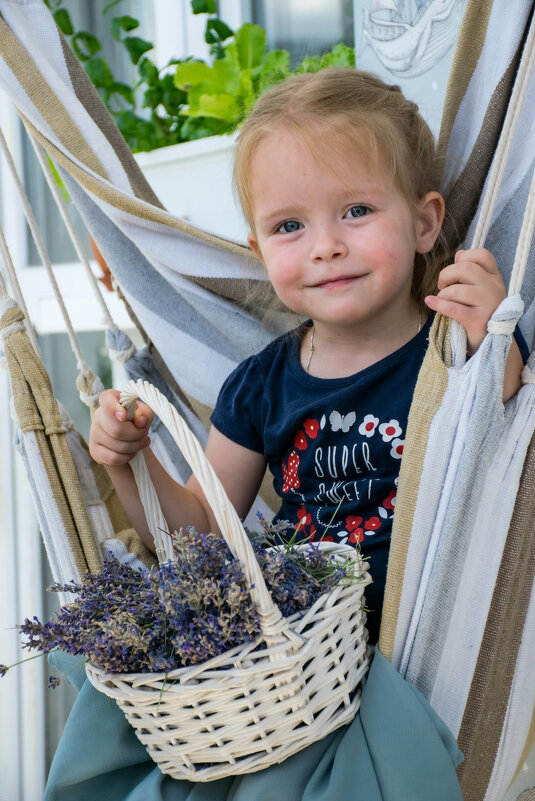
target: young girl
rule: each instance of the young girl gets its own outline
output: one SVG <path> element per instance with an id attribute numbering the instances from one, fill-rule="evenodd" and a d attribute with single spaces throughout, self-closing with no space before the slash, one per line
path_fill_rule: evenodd
<path id="1" fill-rule="evenodd" d="M 377 642 L 397 482 L 410 404 L 418 372 L 425 354 L 432 312 L 441 312 L 465 326 L 469 355 L 475 352 L 485 336 L 488 320 L 506 293 L 496 262 L 486 249 L 458 251 L 453 264 L 445 265 L 440 234 L 445 204 L 439 193 L 434 138 L 413 103 L 369 73 L 334 69 L 290 78 L 261 97 L 238 137 L 234 178 L 250 229 L 249 244 L 264 266 L 278 298 L 307 322 L 239 365 L 223 385 L 215 408 L 206 453 L 240 516 L 245 517 L 253 502 L 268 464 L 281 505 L 275 520 L 289 520 L 304 538 L 361 544 L 374 580 L 367 593 L 370 642 Z M 135 528 L 149 546 L 153 546 L 128 460 L 142 447 L 170 528 L 193 525 L 199 530 L 217 532 L 216 522 L 194 477 L 183 487 L 174 483 L 147 447 L 152 411 L 139 402 L 132 422 L 127 422 L 116 391 L 103 392 L 90 430 L 91 455 L 106 466 Z M 514 341 L 505 372 L 504 401 L 519 389 L 522 358 Z"/>

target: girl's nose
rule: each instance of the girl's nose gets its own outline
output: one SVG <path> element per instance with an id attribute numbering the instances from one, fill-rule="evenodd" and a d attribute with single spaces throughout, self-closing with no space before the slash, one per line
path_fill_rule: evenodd
<path id="1" fill-rule="evenodd" d="M 347 247 L 342 239 L 333 231 L 326 228 L 316 232 L 312 245 L 311 254 L 311 260 L 315 262 L 327 261 L 328 262 L 344 257 L 347 253 Z"/>

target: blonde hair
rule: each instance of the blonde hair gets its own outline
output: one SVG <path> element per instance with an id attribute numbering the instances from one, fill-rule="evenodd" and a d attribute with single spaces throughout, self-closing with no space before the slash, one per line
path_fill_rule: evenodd
<path id="1" fill-rule="evenodd" d="M 298 135 L 316 156 L 324 160 L 326 136 L 331 143 L 341 139 L 354 141 L 363 147 L 374 166 L 390 175 L 396 187 L 415 210 L 421 197 L 439 186 L 440 172 L 433 135 L 418 111 L 417 105 L 404 97 L 399 87 L 387 85 L 373 74 L 352 69 L 330 68 L 311 74 L 301 74 L 290 77 L 261 96 L 240 131 L 235 149 L 234 182 L 247 221 L 254 232 L 253 191 L 250 180 L 250 166 L 257 146 L 275 130 L 282 128 Z M 435 292 L 438 274 L 449 255 L 444 239 L 440 235 L 429 254 L 416 254 L 411 295 L 421 304 L 426 295 Z"/>

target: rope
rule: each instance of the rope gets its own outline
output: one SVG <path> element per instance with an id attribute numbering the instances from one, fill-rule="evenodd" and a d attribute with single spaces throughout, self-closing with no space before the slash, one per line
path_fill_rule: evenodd
<path id="1" fill-rule="evenodd" d="M 534 170 L 526 205 L 520 234 L 515 256 L 508 292 L 509 296 L 520 293 L 526 269 L 533 237 L 535 230 L 535 172 Z"/>
<path id="2" fill-rule="evenodd" d="M 26 126 L 27 133 L 68 232 L 78 257 L 88 277 L 90 285 L 100 306 L 103 318 L 108 330 L 106 341 L 110 358 L 119 363 L 123 364 L 130 360 L 137 350 L 128 336 L 117 326 L 105 301 L 101 287 L 92 269 L 58 185 L 52 173 L 48 159 L 44 155 L 43 150 L 28 127 Z M 98 400 L 98 395 L 104 388 L 101 382 L 98 392 L 85 388 L 81 380 L 77 384 L 83 402 L 90 406 L 95 405 Z M 86 384 L 91 384 L 91 376 L 85 376 Z M 110 342 L 116 344 L 118 347 L 110 347 Z"/>
<path id="3" fill-rule="evenodd" d="M 30 322 L 30 319 L 23 295 L 14 266 L 4 233 L 2 226 L 0 224 L 0 253 L 4 267 L 9 278 L 11 286 L 17 302 L 25 318 L 26 324 L 26 332 L 34 349 L 39 356 L 40 351 L 34 329 Z M 9 298 L 9 296 L 3 276 L 0 271 L 0 298 Z M 5 141 L 0 128 L 0 143 Z"/>
<path id="4" fill-rule="evenodd" d="M 113 329 L 117 328 L 105 301 L 98 281 L 92 270 L 78 234 L 66 205 L 61 195 L 60 189 L 52 173 L 50 165 L 41 148 L 32 133 L 26 128 L 28 136 L 60 213 L 76 252 L 79 260 L 83 266 L 100 305 L 104 321 L 109 328 Z"/>
<path id="5" fill-rule="evenodd" d="M 487 324 L 487 329 L 489 333 L 498 334 L 502 334 L 511 335 L 514 331 L 516 327 L 516 320 L 496 320 L 490 319 Z"/>
<path id="6" fill-rule="evenodd" d="M 81 387 L 80 398 L 86 404 L 94 407 L 98 400 L 98 393 L 92 389 L 99 384 L 103 390 L 103 386 L 86 362 L 78 339 L 62 296 L 35 217 L 27 196 L 17 171 L 6 141 L 0 129 L 0 147 L 4 154 L 18 192 L 31 233 L 48 276 L 65 324 L 70 344 L 77 361 L 77 366 L 80 372 L 76 386 Z M 13 269 L 14 280 L 16 281 L 16 275 L 10 258 L 8 270 Z M 4 251 L 0 236 L 0 247 L 5 260 Z M 26 309 L 22 306 L 27 319 L 29 319 Z M 36 340 L 34 346 L 39 354 Z M 22 293 L 20 293 L 23 305 Z"/>
<path id="7" fill-rule="evenodd" d="M 37 222 L 19 176 L 2 132 L 0 130 L 0 144 L 5 156 L 22 203 L 25 215 L 42 262 L 49 278 L 62 314 L 72 348 L 76 356 L 79 369 L 88 375 L 91 371 L 84 358 L 67 310 L 59 289 Z"/>
<path id="8" fill-rule="evenodd" d="M 176 560 L 168 526 L 162 511 L 161 506 L 143 455 L 141 450 L 130 463 L 138 489 L 150 533 L 153 537 L 155 545 L 156 555 L 160 564 Z M 127 411 L 126 420 L 132 420 L 137 402 L 135 396 L 124 397 L 124 392 L 121 396 L 121 403 Z"/>

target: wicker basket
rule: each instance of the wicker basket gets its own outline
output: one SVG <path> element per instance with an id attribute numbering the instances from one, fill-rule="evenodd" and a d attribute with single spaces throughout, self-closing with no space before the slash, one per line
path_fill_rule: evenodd
<path id="1" fill-rule="evenodd" d="M 352 547 L 329 544 L 322 546 L 345 559 L 351 555 L 358 581 L 342 584 L 320 597 L 307 612 L 285 619 L 273 603 L 243 526 L 197 441 L 171 404 L 149 382 L 131 382 L 125 399 L 142 398 L 165 422 L 201 485 L 232 553 L 242 564 L 262 625 L 262 635 L 257 641 L 240 646 L 199 665 L 177 669 L 166 674 L 111 674 L 91 664 L 86 665 L 87 676 L 95 688 L 115 699 L 160 770 L 176 779 L 203 781 L 257 771 L 281 761 L 352 720 L 360 705 L 360 687 L 369 663 L 363 607 L 363 589 L 371 580 L 366 566 Z M 155 503 L 153 491 L 142 476 L 137 478 L 144 504 Z M 168 553 L 164 533 L 157 546 L 162 562 Z"/>

